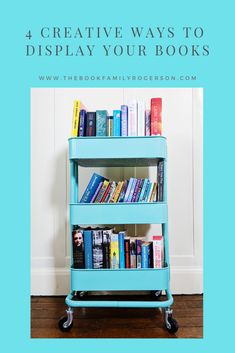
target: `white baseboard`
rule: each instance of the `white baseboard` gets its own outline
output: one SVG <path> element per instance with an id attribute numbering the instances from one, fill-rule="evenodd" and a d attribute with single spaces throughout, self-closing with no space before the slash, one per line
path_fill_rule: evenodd
<path id="1" fill-rule="evenodd" d="M 69 293 L 70 289 L 69 290 L 70 282 L 69 269 L 65 268 L 42 268 L 38 269 L 31 269 L 31 295 L 65 295 Z M 202 269 L 198 268 L 180 268 L 176 267 L 171 269 L 171 289 L 173 294 L 201 294 L 203 291 L 203 273 Z"/>

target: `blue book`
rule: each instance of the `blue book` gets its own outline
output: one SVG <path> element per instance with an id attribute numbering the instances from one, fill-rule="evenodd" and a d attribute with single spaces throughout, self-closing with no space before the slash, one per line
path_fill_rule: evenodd
<path id="1" fill-rule="evenodd" d="M 132 185 L 132 184 L 134 180 L 134 178 L 130 178 L 126 192 L 124 197 L 124 201 L 122 202 L 127 202 L 128 198 Z"/>
<path id="2" fill-rule="evenodd" d="M 139 179 L 134 178 L 133 182 L 131 186 L 130 192 L 128 197 L 127 202 L 131 202 L 132 200 L 133 195 L 135 190 L 136 184 L 138 180 Z"/>
<path id="3" fill-rule="evenodd" d="M 86 136 L 96 136 L 96 113 L 94 112 L 87 112 L 86 119 Z"/>
<path id="4" fill-rule="evenodd" d="M 119 268 L 125 268 L 125 253 L 124 242 L 125 232 L 119 232 L 118 236 L 119 248 Z"/>
<path id="5" fill-rule="evenodd" d="M 84 245 L 85 263 L 85 268 L 88 269 L 92 269 L 93 267 L 93 261 L 92 256 L 93 258 L 92 249 L 92 230 L 87 230 L 85 229 L 83 233 L 84 241 Z"/>
<path id="6" fill-rule="evenodd" d="M 126 105 L 121 105 L 121 136 L 128 136 L 128 106 Z"/>
<path id="7" fill-rule="evenodd" d="M 148 179 L 146 186 L 145 185 L 145 190 L 143 196 L 142 202 L 145 202 L 147 193 L 149 188 L 150 181 Z"/>
<path id="8" fill-rule="evenodd" d="M 121 136 L 121 111 L 119 110 L 114 110 L 113 113 L 113 136 Z"/>
<path id="9" fill-rule="evenodd" d="M 97 110 L 96 113 L 96 136 L 107 136 L 107 111 L 105 110 Z"/>
<path id="10" fill-rule="evenodd" d="M 144 181 L 140 195 L 138 202 L 139 200 L 139 202 L 143 202 L 143 200 L 146 188 L 148 184 L 149 179 L 148 181 L 147 177 L 145 180 L 144 178 Z"/>
<path id="11" fill-rule="evenodd" d="M 100 183 L 102 181 L 105 179 L 104 177 L 98 174 L 94 173 L 93 174 L 85 191 L 80 201 L 80 203 L 90 203 L 90 202 Z"/>
<path id="12" fill-rule="evenodd" d="M 143 244 L 142 242 L 141 251 L 141 268 L 149 268 L 150 249 L 150 243 L 146 242 L 144 242 Z"/>
<path id="13" fill-rule="evenodd" d="M 145 202 L 147 202 L 149 197 L 149 195 L 151 188 L 152 184 L 153 183 L 149 182 L 146 194 L 144 201 Z"/>
<path id="14" fill-rule="evenodd" d="M 85 136 L 86 124 L 86 110 L 82 109 L 81 111 L 80 109 L 79 124 L 79 135 L 77 136 Z"/>

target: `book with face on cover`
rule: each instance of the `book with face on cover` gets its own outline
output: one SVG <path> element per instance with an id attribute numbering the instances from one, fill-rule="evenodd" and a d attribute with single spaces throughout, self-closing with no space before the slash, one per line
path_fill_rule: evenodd
<path id="1" fill-rule="evenodd" d="M 76 268 L 84 268 L 84 249 L 83 230 L 79 228 L 72 231 L 72 240 L 73 258 L 73 267 Z"/>

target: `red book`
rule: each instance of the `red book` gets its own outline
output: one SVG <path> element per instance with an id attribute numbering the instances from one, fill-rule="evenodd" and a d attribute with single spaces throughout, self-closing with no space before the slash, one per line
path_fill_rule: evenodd
<path id="1" fill-rule="evenodd" d="M 151 115 L 150 119 L 151 125 L 150 124 L 151 130 L 151 136 L 162 135 L 162 98 L 152 98 L 151 101 Z"/>
<path id="2" fill-rule="evenodd" d="M 124 239 L 124 243 L 125 259 L 125 268 L 129 268 L 131 267 L 130 260 L 130 239 Z"/>
<path id="3" fill-rule="evenodd" d="M 110 189 L 110 185 L 111 187 L 110 182 L 106 189 L 104 194 L 100 202 L 103 203 Z"/>

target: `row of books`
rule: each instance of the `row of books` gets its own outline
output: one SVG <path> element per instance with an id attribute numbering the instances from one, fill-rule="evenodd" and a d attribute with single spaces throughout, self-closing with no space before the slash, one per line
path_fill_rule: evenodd
<path id="1" fill-rule="evenodd" d="M 113 228 L 83 228 L 77 227 L 72 231 L 73 247 L 73 268 L 98 269 L 109 268 L 113 269 L 126 268 L 134 268 L 138 269 L 143 268 L 160 268 L 164 267 L 164 243 L 162 235 L 152 237 L 152 241 L 147 241 L 143 238 L 126 237 L 126 231 L 115 233 Z"/>
<path id="2" fill-rule="evenodd" d="M 72 129 L 72 137 L 95 136 L 151 136 L 162 135 L 162 98 L 151 98 L 151 109 L 145 109 L 145 104 L 141 101 L 133 101 L 128 105 L 121 105 L 121 109 L 113 110 L 113 115 L 109 117 L 107 110 L 98 110 L 95 112 L 88 112 L 84 109 L 81 109 L 81 104 L 80 100 L 75 100 L 74 103 Z"/>
<path id="3" fill-rule="evenodd" d="M 119 181 L 120 182 L 111 181 L 96 173 L 93 174 L 80 200 L 81 203 L 109 203 L 132 202 L 159 202 L 163 201 L 164 179 L 164 162 L 160 160 L 158 167 L 158 174 L 156 182 L 152 182 L 147 178 L 130 178 L 129 180 Z"/>

